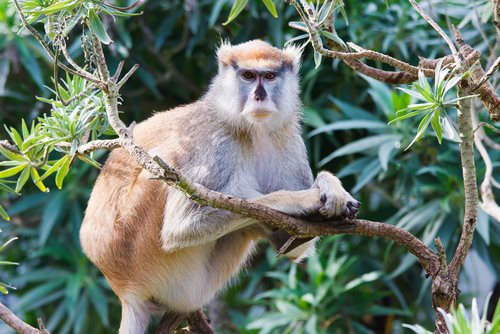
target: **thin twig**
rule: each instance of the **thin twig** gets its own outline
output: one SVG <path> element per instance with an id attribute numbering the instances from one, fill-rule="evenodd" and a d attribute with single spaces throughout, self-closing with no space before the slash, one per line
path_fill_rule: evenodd
<path id="1" fill-rule="evenodd" d="M 25 17 L 22 13 L 22 10 L 17 0 L 13 0 L 14 3 L 23 25 L 34 37 L 41 45 L 52 61 L 55 62 L 55 57 L 50 48 L 43 38 L 27 21 Z M 66 64 L 59 63 L 59 67 L 71 74 L 80 76 L 76 71 L 65 65 Z"/>
<path id="2" fill-rule="evenodd" d="M 0 319 L 6 323 L 10 327 L 18 333 L 21 334 L 50 334 L 45 328 L 41 329 L 38 329 L 26 323 L 19 318 L 7 308 L 4 304 L 0 303 Z"/>
<path id="3" fill-rule="evenodd" d="M 485 73 L 482 78 L 481 78 L 477 84 L 477 85 L 472 88 L 472 92 L 476 91 L 477 89 L 487 81 L 500 66 L 500 57 L 498 57 L 492 65 Z"/>
<path id="4" fill-rule="evenodd" d="M 17 147 L 9 142 L 10 141 L 4 140 L 0 140 L 0 146 L 1 146 L 6 149 L 10 151 L 11 152 L 19 154 L 23 154 L 23 153 L 19 151 Z"/>
<path id="5" fill-rule="evenodd" d="M 134 64 L 134 65 L 123 77 L 116 85 L 116 86 L 119 90 L 126 82 L 136 71 L 139 67 L 139 64 Z"/>
<path id="6" fill-rule="evenodd" d="M 474 135 L 474 142 L 480 155 L 482 158 L 485 165 L 485 172 L 483 181 L 480 187 L 482 201 L 480 205 L 483 210 L 497 221 L 500 222 L 500 206 L 496 203 L 492 187 L 496 183 L 493 177 L 493 167 L 491 159 L 483 143 L 485 133 L 481 126 L 482 121 L 478 126 L 478 115 L 475 106 L 472 104 L 472 123 L 476 130 L 481 129 Z"/>
<path id="7" fill-rule="evenodd" d="M 438 33 L 445 41 L 450 49 L 454 58 L 455 62 L 458 67 L 461 65 L 461 60 L 459 55 L 457 49 L 451 39 L 441 28 L 414 0 L 409 0 L 409 1 L 415 9 Z"/>
<path id="8" fill-rule="evenodd" d="M 419 68 L 397 59 L 381 53 L 371 50 L 367 50 L 357 46 L 359 51 L 357 52 L 341 52 L 328 50 L 323 47 L 319 33 L 316 27 L 316 23 L 309 20 L 301 6 L 294 0 L 288 1 L 294 6 L 307 28 L 310 38 L 311 43 L 315 51 L 323 56 L 331 58 L 335 58 L 343 60 L 358 60 L 364 58 L 385 63 L 391 66 L 418 76 Z M 426 76 L 434 76 L 434 70 L 428 69 L 423 69 Z"/>
<path id="9" fill-rule="evenodd" d="M 121 74 L 122 68 L 123 70 L 124 63 L 125 61 L 123 60 L 121 61 L 120 61 L 118 65 L 114 75 L 112 77 L 113 82 L 117 82 Z"/>
<path id="10" fill-rule="evenodd" d="M 87 80 L 97 84 L 101 84 L 101 81 L 96 77 L 92 74 L 81 67 L 75 62 L 69 54 L 65 45 L 61 45 L 61 47 L 60 48 L 67 62 L 74 68 L 77 73 L 78 76 L 82 77 Z"/>

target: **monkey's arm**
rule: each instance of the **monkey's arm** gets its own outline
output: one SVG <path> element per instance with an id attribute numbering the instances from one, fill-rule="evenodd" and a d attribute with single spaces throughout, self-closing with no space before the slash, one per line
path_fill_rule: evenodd
<path id="1" fill-rule="evenodd" d="M 240 229 L 258 223 L 253 219 L 245 218 L 233 213 L 208 207 L 201 207 L 188 199 L 180 192 L 172 190 L 168 196 L 161 238 L 164 250 L 170 252 L 189 247 L 208 243 L 217 240 L 223 236 Z M 265 205 L 282 212 L 293 215 L 305 215 L 317 212 L 323 205 L 320 200 L 320 190 L 316 188 L 306 190 L 296 191 L 279 191 L 257 197 L 250 201 Z"/>
<path id="2" fill-rule="evenodd" d="M 214 241 L 230 233 L 253 224 L 257 223 L 254 219 L 244 218 L 233 213 L 208 207 L 201 207 L 187 199 L 185 195 L 173 189 L 168 196 L 162 232 L 162 241 L 164 250 L 170 252 L 184 248 L 207 243 Z M 327 217 L 341 216 L 352 217 L 357 211 L 360 205 L 348 192 L 343 189 L 338 178 L 327 172 L 321 172 L 317 178 L 311 189 L 296 191 L 279 191 L 257 197 L 251 200 L 252 201 L 291 215 L 304 216 L 318 212 Z"/>

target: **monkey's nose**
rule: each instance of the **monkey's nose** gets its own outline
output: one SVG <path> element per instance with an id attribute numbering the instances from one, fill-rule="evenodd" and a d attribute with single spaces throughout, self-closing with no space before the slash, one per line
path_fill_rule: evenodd
<path id="1" fill-rule="evenodd" d="M 267 96 L 267 94 L 265 90 L 262 85 L 259 85 L 256 89 L 253 95 L 253 98 L 257 101 L 264 101 Z"/>

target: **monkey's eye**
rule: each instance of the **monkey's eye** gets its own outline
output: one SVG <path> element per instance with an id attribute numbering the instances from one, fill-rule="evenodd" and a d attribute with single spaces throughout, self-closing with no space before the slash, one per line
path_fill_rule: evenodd
<path id="1" fill-rule="evenodd" d="M 270 80 L 274 80 L 276 78 L 276 74 L 271 72 L 267 72 L 265 75 L 265 79 Z"/>
<path id="2" fill-rule="evenodd" d="M 243 78 L 247 80 L 251 80 L 255 79 L 255 74 L 253 72 L 249 71 L 246 71 L 241 74 Z"/>

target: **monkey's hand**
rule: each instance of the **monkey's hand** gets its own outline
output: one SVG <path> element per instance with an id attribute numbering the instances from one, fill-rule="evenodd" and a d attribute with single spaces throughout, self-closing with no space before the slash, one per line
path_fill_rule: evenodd
<path id="1" fill-rule="evenodd" d="M 313 186 L 313 187 L 320 189 L 320 198 L 322 205 L 318 211 L 323 215 L 329 217 L 343 217 L 351 219 L 355 218 L 361 203 L 354 199 L 342 186 L 340 180 L 329 172 L 323 171 L 319 173 Z"/>

